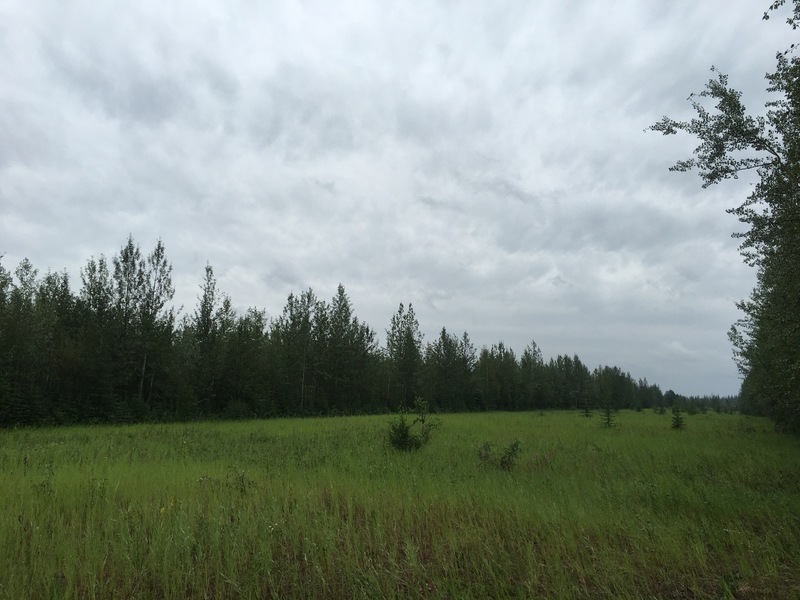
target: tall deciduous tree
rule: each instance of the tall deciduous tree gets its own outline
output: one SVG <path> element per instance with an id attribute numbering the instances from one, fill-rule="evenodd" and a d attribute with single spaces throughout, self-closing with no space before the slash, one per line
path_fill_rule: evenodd
<path id="1" fill-rule="evenodd" d="M 165 403 L 167 396 L 162 388 L 174 331 L 174 310 L 170 304 L 175 292 L 172 282 L 172 265 L 168 262 L 162 241 L 158 240 L 156 246 L 143 263 L 143 283 L 138 318 L 140 333 L 141 372 L 138 392 L 140 400 L 144 400 L 149 411 L 156 410 L 163 413 L 168 407 Z"/>
<path id="2" fill-rule="evenodd" d="M 669 135 L 682 131 L 697 137 L 700 141 L 693 158 L 679 161 L 671 168 L 677 171 L 698 170 L 705 187 L 751 172 L 758 176 L 753 191 L 741 205 L 728 210 L 749 227 L 746 232 L 734 235 L 742 240 L 740 248 L 746 263 L 757 269 L 757 284 L 749 299 L 738 304 L 744 315 L 729 331 L 736 361 L 743 376 L 742 397 L 751 410 L 761 410 L 772 416 L 778 427 L 800 433 L 800 60 L 793 48 L 777 54 L 777 69 L 766 76 L 773 100 L 767 101 L 765 115 L 753 116 L 747 112 L 741 100 L 741 93 L 728 85 L 728 76 L 716 72 L 703 91 L 690 97 L 696 116 L 687 122 L 665 117 L 650 129 Z M 787 21 L 795 30 L 800 24 L 800 0 L 794 0 L 794 9 Z M 785 2 L 780 0 L 771 5 L 770 10 L 778 10 Z"/>
<path id="3" fill-rule="evenodd" d="M 120 339 L 115 320 L 115 296 L 114 283 L 105 258 L 102 254 L 99 259 L 90 258 L 85 267 L 81 269 L 82 286 L 78 296 L 77 309 L 80 326 L 77 341 L 79 356 L 76 399 L 77 412 L 82 420 L 109 420 L 114 416 L 115 394 L 115 377 L 118 371 L 117 362 L 120 356 L 118 350 Z"/>
<path id="4" fill-rule="evenodd" d="M 120 253 L 111 258 L 114 266 L 113 279 L 114 305 L 116 319 L 119 329 L 120 339 L 127 341 L 135 327 L 135 321 L 142 295 L 144 283 L 144 267 L 139 246 L 135 243 L 130 235 L 125 245 L 121 248 Z"/>
<path id="5" fill-rule="evenodd" d="M 126 406 L 132 409 L 134 417 L 141 418 L 154 411 L 163 413 L 168 407 L 164 402 L 166 394 L 158 394 L 167 362 L 166 355 L 171 344 L 174 327 L 174 313 L 170 303 L 175 293 L 171 278 L 172 268 L 166 257 L 163 243 L 159 240 L 151 254 L 143 258 L 139 247 L 130 235 L 127 242 L 113 259 L 114 270 L 112 280 L 114 320 L 118 336 L 117 373 L 119 404 L 117 411 Z"/>
<path id="6" fill-rule="evenodd" d="M 204 277 L 198 306 L 192 316 L 189 324 L 192 334 L 190 339 L 193 343 L 187 346 L 187 350 L 192 352 L 193 387 L 201 412 L 211 415 L 217 408 L 215 402 L 216 388 L 219 378 L 219 362 L 220 348 L 219 323 L 216 317 L 216 312 L 219 306 L 219 293 L 217 289 L 217 284 L 212 265 L 206 265 Z"/>
<path id="7" fill-rule="evenodd" d="M 80 300 L 91 315 L 94 320 L 105 323 L 109 317 L 113 300 L 113 286 L 105 257 L 101 255 L 97 261 L 92 257 L 81 271 L 82 288 L 79 296 Z"/>

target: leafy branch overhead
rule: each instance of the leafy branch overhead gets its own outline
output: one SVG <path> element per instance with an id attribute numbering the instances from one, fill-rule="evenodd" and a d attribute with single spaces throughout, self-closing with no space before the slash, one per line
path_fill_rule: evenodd
<path id="1" fill-rule="evenodd" d="M 689 95 L 689 99 L 697 116 L 689 121 L 680 121 L 665 117 L 649 129 L 671 136 L 682 130 L 699 138 L 701 142 L 694 152 L 696 157 L 678 161 L 669 170 L 685 172 L 697 168 L 704 182 L 704 188 L 728 178 L 737 178 L 740 172 L 768 166 L 773 159 L 781 162 L 780 141 L 764 117 L 753 117 L 747 114 L 741 99 L 741 92 L 728 87 L 728 77 L 712 67 L 717 76 L 709 81 L 702 93 Z M 715 114 L 710 113 L 702 101 L 705 97 L 716 101 Z M 765 152 L 768 156 L 740 156 L 735 153 L 748 151 Z"/>
<path id="2" fill-rule="evenodd" d="M 800 59 L 791 49 L 776 54 L 776 69 L 766 76 L 770 98 L 762 115 L 749 114 L 741 100 L 741 92 L 729 86 L 727 76 L 712 68 L 715 75 L 700 93 L 688 97 L 695 115 L 691 120 L 678 120 L 666 117 L 649 128 L 665 135 L 688 133 L 699 140 L 692 157 L 677 161 L 670 170 L 682 172 L 697 169 L 705 187 L 747 174 L 754 178 L 754 189 L 741 205 L 727 210 L 747 226 L 747 231 L 732 235 L 741 240 L 740 250 L 746 264 L 757 268 L 757 284 L 749 299 L 737 304 L 745 315 L 730 329 L 729 336 L 734 347 L 734 358 L 744 378 L 741 396 L 751 411 L 771 415 L 779 427 L 800 432 L 800 280 Z M 785 21 L 795 30 L 800 23 L 800 0 L 795 0 L 792 15 Z M 764 18 L 785 5 L 784 0 L 773 2 Z"/>
<path id="3" fill-rule="evenodd" d="M 786 23 L 790 25 L 795 31 L 800 25 L 800 3 L 795 0 L 792 15 L 786 19 Z M 764 13 L 763 18 L 765 20 L 770 20 L 770 11 L 775 11 L 782 7 L 785 3 L 785 0 L 777 0 L 771 4 L 769 10 Z M 794 48 L 797 44 L 792 44 L 790 48 Z"/>

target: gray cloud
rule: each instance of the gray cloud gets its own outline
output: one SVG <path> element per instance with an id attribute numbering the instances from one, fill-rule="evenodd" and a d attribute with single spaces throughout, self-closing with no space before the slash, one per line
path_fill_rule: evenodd
<path id="1" fill-rule="evenodd" d="M 723 211 L 747 195 L 747 180 L 702 191 L 697 178 L 667 172 L 667 167 L 693 150 L 693 140 L 642 133 L 664 114 L 689 117 L 688 93 L 702 89 L 713 63 L 728 73 L 752 107 L 765 101 L 763 74 L 772 67 L 775 51 L 789 45 L 791 31 L 777 20 L 760 22 L 763 9 L 746 0 L 719 2 L 526 3 L 229 3 L 219 6 L 145 1 L 128 7 L 35 0 L 0 9 L 0 247 L 7 268 L 27 255 L 40 270 L 67 268 L 77 287 L 79 269 L 90 255 L 114 254 L 130 232 L 147 249 L 161 237 L 174 264 L 179 304 L 193 311 L 206 262 L 213 264 L 221 287 L 239 307 L 258 306 L 278 315 L 289 292 L 312 287 L 325 299 L 343 282 L 359 315 L 382 334 L 399 302 L 413 302 L 428 340 L 441 329 L 468 331 L 479 346 L 502 340 L 519 352 L 534 338 L 547 354 L 576 353 L 591 366 L 606 362 L 683 393 L 734 393 L 739 385 L 725 333 L 737 316 L 734 300 L 747 296 L 755 275 L 742 265 L 730 233 L 740 225 Z"/>

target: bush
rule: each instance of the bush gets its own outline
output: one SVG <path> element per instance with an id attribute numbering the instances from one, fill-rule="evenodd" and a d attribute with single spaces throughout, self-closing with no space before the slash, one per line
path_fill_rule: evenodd
<path id="1" fill-rule="evenodd" d="M 519 440 L 514 440 L 510 445 L 503 449 L 499 455 L 496 455 L 493 446 L 488 442 L 482 443 L 478 448 L 478 456 L 482 465 L 491 466 L 507 471 L 511 471 L 517 464 L 521 451 L 521 444 Z"/>
<path id="2" fill-rule="evenodd" d="M 422 444 L 421 436 L 411 433 L 411 425 L 406 419 L 405 414 L 401 413 L 389 423 L 389 440 L 391 445 L 395 448 L 402 451 L 410 451 L 418 449 Z"/>
<path id="3" fill-rule="evenodd" d="M 430 416 L 428 404 L 423 398 L 417 396 L 414 407 L 415 418 L 410 424 L 406 417 L 407 410 L 402 406 L 399 413 L 389 424 L 389 441 L 393 448 L 403 451 L 412 451 L 418 449 L 423 445 L 429 442 L 433 431 L 441 425 L 441 421 L 437 418 Z M 420 425 L 416 430 L 412 430 L 416 425 Z"/>
<path id="4" fill-rule="evenodd" d="M 500 456 L 498 466 L 502 469 L 508 471 L 512 470 L 515 466 L 521 453 L 521 444 L 518 439 L 516 440 L 503 450 Z"/>
<path id="5" fill-rule="evenodd" d="M 486 465 L 490 465 L 494 463 L 494 451 L 492 445 L 488 442 L 484 442 L 479 446 L 478 451 L 478 456 L 481 464 Z"/>

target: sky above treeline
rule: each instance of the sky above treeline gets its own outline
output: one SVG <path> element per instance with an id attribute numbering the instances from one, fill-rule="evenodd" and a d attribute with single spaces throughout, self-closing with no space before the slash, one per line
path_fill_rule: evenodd
<path id="1" fill-rule="evenodd" d="M 28 0 L 0 4 L 0 252 L 7 270 L 27 256 L 41 272 L 67 270 L 76 293 L 87 258 L 116 254 L 130 233 L 147 254 L 161 238 L 174 268 L 177 304 L 185 315 L 195 309 L 206 264 L 213 265 L 220 286 L 240 311 L 254 305 L 277 317 L 290 293 L 312 288 L 321 299 L 330 299 L 342 282 L 360 319 L 370 324 L 382 338 L 400 302 L 413 304 L 426 341 L 433 341 L 442 327 L 458 335 L 467 330 L 477 348 L 501 341 L 519 353 L 534 339 L 546 357 L 577 354 L 591 368 L 604 363 L 684 394 L 735 394 L 740 384 L 726 334 L 755 281 L 754 271 L 743 265 L 731 233 L 741 227 L 725 210 L 743 201 L 753 181 L 744 179 L 704 190 L 697 175 L 668 172 L 698 144 L 688 137 L 664 137 L 644 130 L 663 116 L 691 118 L 688 94 L 701 91 L 716 65 L 751 109 L 763 113 L 767 73 L 775 66 L 775 53 L 796 41 L 781 12 L 767 22 L 760 20 L 769 3 L 750 0 L 575 2 L 188 2 L 101 3 Z"/>

